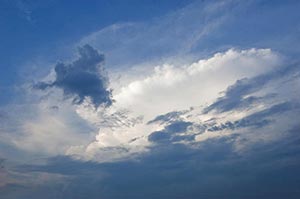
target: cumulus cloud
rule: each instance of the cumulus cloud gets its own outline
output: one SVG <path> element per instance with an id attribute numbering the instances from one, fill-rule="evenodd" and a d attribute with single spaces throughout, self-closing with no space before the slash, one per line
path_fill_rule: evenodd
<path id="1" fill-rule="evenodd" d="M 202 108 L 219 97 L 221 92 L 226 90 L 229 86 L 234 84 L 238 79 L 252 78 L 269 73 L 278 68 L 281 63 L 281 57 L 269 49 L 259 49 L 239 50 L 231 49 L 225 52 L 218 53 L 209 58 L 200 60 L 192 64 L 188 65 L 178 66 L 167 65 L 155 67 L 154 71 L 142 78 L 138 77 L 132 79 L 129 83 L 118 88 L 114 87 L 114 94 L 115 103 L 107 109 L 95 111 L 86 104 L 78 107 L 77 112 L 80 116 L 93 123 L 99 125 L 100 129 L 95 141 L 84 147 L 73 147 L 68 150 L 68 154 L 75 154 L 101 161 L 107 161 L 108 159 L 102 156 L 121 158 L 147 150 L 147 146 L 159 140 L 171 140 L 175 142 L 185 142 L 196 141 L 197 135 L 218 124 L 209 123 L 203 124 L 205 120 L 211 119 L 214 116 L 210 114 L 203 114 Z M 176 132 L 179 128 L 188 127 L 184 124 L 189 124 L 188 131 Z M 234 118 L 233 122 L 241 119 L 248 114 Z M 136 118 L 142 118 L 138 121 Z M 123 148 L 120 153 L 120 147 Z"/>
<path id="2" fill-rule="evenodd" d="M 106 106 L 110 106 L 112 104 L 111 91 L 108 87 L 108 79 L 103 68 L 104 56 L 103 54 L 99 54 L 98 51 L 93 48 L 89 45 L 85 45 L 78 49 L 79 53 L 79 58 L 71 63 L 70 64 L 58 63 L 54 68 L 56 76 L 54 82 L 41 82 L 33 86 L 38 89 L 44 90 L 51 87 L 54 87 L 62 89 L 65 97 L 69 98 L 72 97 L 75 104 L 81 104 L 86 98 L 90 98 L 92 102 L 96 106 L 102 105 Z"/>
<path id="3" fill-rule="evenodd" d="M 121 160 L 128 158 L 133 158 L 142 153 L 147 152 L 152 144 L 167 143 L 184 143 L 188 144 L 224 134 L 228 136 L 240 129 L 266 126 L 273 121 L 272 115 L 288 111 L 296 107 L 293 102 L 285 103 L 288 99 L 281 99 L 274 89 L 283 77 L 290 78 L 291 74 L 296 74 L 294 67 L 281 67 L 282 61 L 279 55 L 268 49 L 257 49 L 241 50 L 232 49 L 198 61 L 189 65 L 177 66 L 167 65 L 155 67 L 153 71 L 148 71 L 144 77 L 132 77 L 128 84 L 117 87 L 113 87 L 114 103 L 104 109 L 94 109 L 94 100 L 84 100 L 88 94 L 82 96 L 78 106 L 66 106 L 52 109 L 58 101 L 51 101 L 51 96 L 38 105 L 33 106 L 38 108 L 37 117 L 25 120 L 21 123 L 19 129 L 21 133 L 9 141 L 19 148 L 28 151 L 34 151 L 38 148 L 40 153 L 75 155 L 80 158 L 103 162 Z M 66 89 L 67 95 L 75 95 L 85 89 L 81 85 L 71 92 L 67 89 L 76 87 L 74 76 L 89 73 L 93 75 L 99 72 L 98 63 L 104 58 L 98 52 L 90 47 L 83 47 L 79 59 L 70 64 L 62 66 L 62 72 L 56 65 L 56 80 L 50 83 L 42 82 L 36 86 L 42 89 L 52 87 Z M 99 131 L 93 139 L 93 133 L 97 127 Z M 278 81 L 270 88 L 270 82 Z M 257 92 L 262 94 L 252 94 Z M 283 92 L 288 90 L 282 89 Z M 51 121 L 51 125 L 47 124 Z"/>
<path id="4" fill-rule="evenodd" d="M 171 198 L 180 197 L 197 198 L 201 197 L 207 199 L 227 197 L 232 198 L 286 198 L 299 198 L 299 190 L 300 158 L 299 154 L 300 130 L 298 118 L 300 114 L 299 100 L 300 64 L 293 65 L 282 65 L 258 75 L 237 81 L 230 85 L 221 93 L 222 97 L 216 99 L 207 106 L 194 107 L 158 115 L 150 120 L 134 125 L 114 125 L 110 130 L 100 131 L 98 140 L 92 144 L 94 150 L 85 149 L 91 156 L 92 161 L 79 160 L 78 157 L 60 156 L 50 158 L 43 164 L 38 165 L 28 164 L 19 166 L 15 171 L 34 176 L 42 174 L 66 176 L 54 182 L 63 184 L 63 189 L 54 189 L 60 191 L 56 198 L 82 198 L 83 195 L 90 198 L 134 198 L 138 197 L 153 198 Z M 37 187 L 31 184 L 26 187 L 30 190 L 26 196 L 32 198 L 40 198 L 42 190 L 52 188 L 51 182 Z M 238 96 L 239 101 L 249 98 L 254 98 L 258 100 L 243 102 L 245 106 L 227 106 L 227 101 L 231 104 L 232 98 Z M 147 151 L 136 150 L 135 146 L 143 146 L 142 138 L 148 140 Z M 21 187 L 9 185 L 5 189 L 22 191 Z M 8 191 L 7 198 L 13 198 L 12 191 Z M 128 116 L 122 118 L 126 121 L 131 114 L 127 112 Z M 263 97 L 271 93 L 273 97 Z M 105 158 L 111 156 L 115 161 Z M 121 158 L 129 154 L 131 157 Z M 146 132 L 143 137 L 140 132 Z M 206 111 L 209 106 L 210 110 Z"/>
<path id="5" fill-rule="evenodd" d="M 165 65 L 156 67 L 153 73 L 140 80 L 134 80 L 125 86 L 121 86 L 119 93 L 114 93 L 114 98 L 116 101 L 116 106 L 122 107 L 142 113 L 147 119 L 151 119 L 162 113 L 189 108 L 188 106 L 198 106 L 208 102 L 218 97 L 218 93 L 226 89 L 226 87 L 238 80 L 247 77 L 252 77 L 271 70 L 280 63 L 280 58 L 269 49 L 236 50 L 232 49 L 222 53 L 218 53 L 207 59 L 201 60 L 190 65 L 180 67 L 176 67 L 171 65 Z"/>

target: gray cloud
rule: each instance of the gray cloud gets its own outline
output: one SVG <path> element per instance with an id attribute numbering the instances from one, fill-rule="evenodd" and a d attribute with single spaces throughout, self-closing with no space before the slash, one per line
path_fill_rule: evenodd
<path id="1" fill-rule="evenodd" d="M 224 112 L 234 110 L 241 110 L 249 108 L 260 102 L 268 100 L 276 97 L 277 93 L 270 93 L 264 96 L 260 97 L 254 96 L 250 96 L 255 92 L 261 90 L 269 83 L 276 80 L 281 79 L 287 78 L 291 80 L 293 78 L 298 78 L 294 75 L 299 75 L 300 71 L 300 64 L 299 63 L 281 67 L 280 69 L 269 72 L 269 73 L 254 77 L 255 78 L 246 78 L 239 80 L 233 85 L 227 88 L 223 97 L 221 97 L 215 102 L 206 108 L 204 109 L 203 113 L 207 113 L 211 111 Z"/>
<path id="2" fill-rule="evenodd" d="M 65 97 L 69 98 L 73 98 L 73 102 L 76 104 L 81 104 L 86 97 L 90 97 L 95 106 L 103 105 L 106 106 L 110 106 L 113 102 L 110 89 L 108 89 L 108 79 L 104 71 L 103 65 L 104 59 L 104 55 L 98 53 L 98 51 L 88 45 L 83 45 L 85 46 L 79 48 L 79 58 L 71 63 L 69 64 L 59 63 L 55 66 L 55 70 L 56 78 L 53 82 L 41 82 L 33 86 L 38 89 L 44 90 L 48 88 L 53 87 L 59 88 L 63 90 Z"/>
<path id="3" fill-rule="evenodd" d="M 161 131 L 157 131 L 152 133 L 148 136 L 148 140 L 152 142 L 162 143 L 165 142 L 174 141 L 173 138 L 177 141 L 187 139 L 193 139 L 193 137 L 179 136 L 178 137 L 178 133 L 183 133 L 187 131 L 187 128 L 193 124 L 192 122 L 178 121 L 174 121 L 168 125 Z"/>
<path id="4" fill-rule="evenodd" d="M 299 126 L 295 126 L 288 131 L 283 140 L 274 141 L 270 143 L 261 142 L 254 145 L 241 156 L 233 150 L 233 143 L 240 138 L 238 135 L 227 137 L 211 139 L 201 143 L 196 143 L 192 148 L 182 144 L 174 144 L 168 143 L 150 148 L 151 152 L 146 154 L 135 161 L 125 161 L 109 163 L 101 163 L 79 161 L 65 156 L 50 158 L 46 165 L 24 165 L 19 168 L 24 173 L 43 173 L 68 176 L 67 183 L 60 182 L 54 190 L 51 184 L 38 187 L 32 187 L 27 196 L 34 199 L 40 197 L 42 192 L 47 193 L 47 186 L 56 193 L 56 199 L 68 198 L 79 199 L 86 198 L 95 199 L 100 197 L 105 199 L 132 198 L 200 198 L 208 199 L 217 198 L 251 199 L 256 198 L 299 198 L 299 182 L 298 177 L 300 173 L 300 147 Z M 13 189 L 22 192 L 22 188 L 15 187 L 8 189 L 13 196 Z M 15 198 L 7 196 L 5 199 Z"/>
<path id="5" fill-rule="evenodd" d="M 228 129 L 232 130 L 240 128 L 251 127 L 260 128 L 264 126 L 272 123 L 271 119 L 268 118 L 270 117 L 279 114 L 281 114 L 287 111 L 294 109 L 294 110 L 299 109 L 299 105 L 288 102 L 278 104 L 274 105 L 269 108 L 254 113 L 241 119 L 231 122 L 229 121 L 223 124 L 214 125 L 214 126 L 208 128 L 207 130 L 210 131 L 218 131 L 226 129 Z"/>

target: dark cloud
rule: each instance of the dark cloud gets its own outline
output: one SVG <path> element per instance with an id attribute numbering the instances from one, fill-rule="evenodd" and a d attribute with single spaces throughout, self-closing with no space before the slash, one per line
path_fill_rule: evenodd
<path id="1" fill-rule="evenodd" d="M 2 168 L 3 170 L 4 166 L 5 159 L 0 157 L 0 172 Z"/>
<path id="2" fill-rule="evenodd" d="M 278 115 L 279 115 L 289 110 L 296 109 L 300 108 L 298 104 L 294 104 L 290 102 L 284 102 L 279 104 L 274 105 L 269 108 L 257 112 L 245 117 L 242 119 L 238 121 L 240 127 L 247 125 L 248 126 L 255 126 L 260 127 L 259 122 L 264 120 L 271 116 Z"/>
<path id="3" fill-rule="evenodd" d="M 48 164 L 37 166 L 31 165 L 21 166 L 23 173 L 40 173 L 57 174 L 69 176 L 64 186 L 59 182 L 54 190 L 53 185 L 48 185 L 50 189 L 56 192 L 56 199 L 69 198 L 78 199 L 87 198 L 92 199 L 101 198 L 106 199 L 131 198 L 191 198 L 198 198 L 209 199 L 218 198 L 249 199 L 256 198 L 260 199 L 269 198 L 299 198 L 300 194 L 299 190 L 300 158 L 300 130 L 299 126 L 291 129 L 282 140 L 268 143 L 264 142 L 257 143 L 241 155 L 234 150 L 233 144 L 240 136 L 234 136 L 212 139 L 196 144 L 191 147 L 181 144 L 174 144 L 168 143 L 150 148 L 151 152 L 141 156 L 138 160 L 107 163 L 84 162 L 64 156 L 49 159 Z M 40 197 L 40 192 L 49 192 L 44 186 L 31 188 L 29 197 L 33 199 Z M 11 194 L 24 189 L 16 187 L 11 190 Z M 3 199 L 10 199 L 15 197 L 6 197 Z"/>
<path id="4" fill-rule="evenodd" d="M 259 129 L 267 125 L 272 125 L 272 123 L 276 122 L 276 116 L 281 115 L 288 111 L 299 111 L 300 106 L 296 103 L 290 102 L 284 102 L 282 103 L 276 104 L 270 107 L 253 113 L 249 115 L 235 121 L 228 121 L 224 123 L 219 123 L 215 120 L 204 121 L 201 123 L 196 123 L 181 121 L 172 121 L 172 119 L 167 117 L 174 115 L 174 119 L 178 119 L 178 112 L 171 112 L 164 115 L 160 116 L 153 120 L 157 122 L 162 120 L 163 122 L 167 121 L 168 123 L 163 130 L 153 132 L 148 136 L 148 140 L 155 143 L 161 143 L 184 141 L 191 141 L 195 140 L 195 136 L 202 133 L 206 131 L 215 132 L 225 130 L 233 130 L 250 127 L 255 129 Z M 196 124 L 199 131 L 199 133 L 195 133 L 191 135 L 186 134 L 186 132 L 189 126 L 195 126 Z M 184 134 L 178 135 L 183 132 Z"/>
<path id="5" fill-rule="evenodd" d="M 192 122 L 178 121 L 176 122 L 174 122 L 169 125 L 165 127 L 165 131 L 171 133 L 175 133 L 186 132 L 187 128 L 193 124 Z"/>
<path id="6" fill-rule="evenodd" d="M 55 70 L 56 78 L 53 82 L 41 82 L 33 86 L 38 89 L 44 90 L 50 87 L 54 87 L 62 89 L 66 98 L 72 97 L 74 103 L 79 104 L 83 102 L 86 97 L 90 97 L 95 106 L 103 105 L 106 106 L 110 106 L 113 102 L 110 89 L 108 89 L 108 79 L 104 71 L 103 65 L 104 59 L 104 55 L 98 53 L 98 51 L 88 45 L 83 45 L 85 46 L 79 48 L 79 58 L 73 62 L 69 64 L 59 63 L 55 66 Z"/>
<path id="7" fill-rule="evenodd" d="M 156 131 L 152 133 L 148 136 L 148 140 L 152 142 L 165 142 L 170 141 L 171 135 L 169 133 L 162 131 Z"/>
<path id="8" fill-rule="evenodd" d="M 176 141 L 188 139 L 189 139 L 193 138 L 191 137 L 188 138 L 184 136 L 180 136 L 176 135 L 179 133 L 183 133 L 187 131 L 187 128 L 193 124 L 192 122 L 178 121 L 174 121 L 165 127 L 163 130 L 154 132 L 152 133 L 148 136 L 148 140 L 152 142 L 161 143 L 172 141 Z M 176 140 L 173 140 L 174 139 Z"/>
<path id="9" fill-rule="evenodd" d="M 207 113 L 211 111 L 224 112 L 233 110 L 237 110 L 248 109 L 260 102 L 274 98 L 278 94 L 274 93 L 270 93 L 264 96 L 260 97 L 255 96 L 251 96 L 251 94 L 257 91 L 262 89 L 265 85 L 272 81 L 280 79 L 288 78 L 290 80 L 293 78 L 297 78 L 300 74 L 300 64 L 298 63 L 282 67 L 277 70 L 252 78 L 246 78 L 239 80 L 233 85 L 227 88 L 224 96 L 219 98 L 217 101 L 205 108 L 203 112 Z"/>
<path id="10" fill-rule="evenodd" d="M 268 118 L 275 115 L 284 113 L 285 112 L 293 109 L 294 110 L 299 109 L 299 105 L 288 102 L 278 104 L 274 105 L 269 108 L 254 113 L 241 119 L 237 120 L 233 122 L 228 121 L 228 122 L 221 124 L 213 125 L 206 130 L 211 131 L 218 131 L 227 129 L 232 130 L 240 128 L 251 127 L 260 128 L 271 123 L 272 123 L 272 119 Z"/>

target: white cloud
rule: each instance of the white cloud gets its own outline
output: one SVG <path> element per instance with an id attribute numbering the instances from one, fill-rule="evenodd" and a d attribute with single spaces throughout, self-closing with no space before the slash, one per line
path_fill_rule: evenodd
<path id="1" fill-rule="evenodd" d="M 182 120 L 196 123 L 184 135 L 197 135 L 195 141 L 202 141 L 216 136 L 209 132 L 203 133 L 198 125 L 213 117 L 217 117 L 219 122 L 226 122 L 226 120 L 237 120 L 265 107 L 258 106 L 253 110 L 216 115 L 212 114 L 202 115 L 202 108 L 216 100 L 227 87 L 234 84 L 236 80 L 246 77 L 253 77 L 267 72 L 276 69 L 281 62 L 280 56 L 268 49 L 257 49 L 241 50 L 231 49 L 225 52 L 215 54 L 209 58 L 200 60 L 192 64 L 177 66 L 170 64 L 143 69 L 142 75 L 130 74 L 131 70 L 119 71 L 121 84 L 113 84 L 113 97 L 116 101 L 111 107 L 95 109 L 89 99 L 85 100 L 83 104 L 73 106 L 68 100 L 62 101 L 60 92 L 48 92 L 50 96 L 35 104 L 26 105 L 13 112 L 28 112 L 23 115 L 19 115 L 17 133 L 9 136 L 9 142 L 21 149 L 34 154 L 48 154 L 55 155 L 59 154 L 78 155 L 77 157 L 105 162 L 118 160 L 124 158 L 131 158 L 138 154 L 145 152 L 152 143 L 148 141 L 148 137 L 152 132 L 164 129 L 166 124 L 154 123 L 150 125 L 146 123 L 159 115 L 174 111 L 189 110 L 180 116 Z M 224 131 L 217 136 L 227 136 L 236 132 L 228 132 Z M 31 94 L 28 101 L 39 96 L 39 92 Z M 122 73 L 126 77 L 123 81 Z M 184 140 L 179 142 L 190 143 Z M 273 87 L 267 92 L 272 92 Z M 59 107 L 54 106 L 60 103 Z"/>
<path id="2" fill-rule="evenodd" d="M 7 107 L 2 110 L 5 114 L 6 120 L 1 121 L 1 137 L 3 142 L 16 147 L 21 150 L 38 156 L 64 154 L 67 149 L 71 146 L 90 143 L 94 136 L 94 129 L 85 121 L 78 116 L 69 102 L 69 101 L 64 102 L 51 98 L 46 98 L 37 103 L 26 103 L 16 106 L 15 104 Z M 38 96 L 31 93 L 31 97 L 35 98 Z M 55 105 L 59 102 L 59 106 Z M 26 101 L 30 99 L 23 99 Z"/>
<path id="3" fill-rule="evenodd" d="M 200 60 L 190 65 L 186 65 L 178 67 L 166 64 L 165 65 L 156 67 L 141 79 L 138 77 L 133 78 L 128 84 L 118 88 L 114 88 L 117 92 L 113 93 L 113 96 L 116 101 L 113 106 L 107 109 L 100 109 L 96 112 L 87 104 L 78 107 L 77 113 L 94 124 L 99 124 L 100 128 L 99 134 L 96 136 L 96 140 L 86 147 L 73 147 L 68 150 L 68 154 L 81 154 L 90 158 L 101 157 L 99 161 L 108 160 L 102 155 L 109 153 L 104 149 L 121 147 L 127 151 L 123 153 L 111 150 L 110 159 L 119 158 L 142 151 L 150 144 L 148 141 L 148 135 L 153 132 L 164 128 L 164 126 L 156 124 L 148 125 L 146 123 L 158 115 L 164 114 L 171 111 L 188 109 L 195 106 L 204 106 L 212 102 L 229 86 L 233 84 L 236 80 L 247 77 L 253 77 L 257 75 L 265 73 L 276 68 L 280 63 L 280 57 L 269 49 L 259 49 L 239 50 L 231 49 L 222 53 L 218 53 L 207 59 Z M 208 116 L 199 117 L 199 108 L 197 113 L 191 118 L 187 118 L 191 121 L 194 120 L 209 119 Z M 143 116 L 143 120 L 133 120 L 139 116 Z M 122 117 L 122 110 L 128 110 Z M 107 122 L 114 125 L 103 126 Z"/>
<path id="4" fill-rule="evenodd" d="M 219 95 L 219 92 L 223 91 L 237 80 L 246 77 L 252 77 L 261 74 L 270 70 L 279 64 L 279 57 L 269 49 L 265 49 L 235 50 L 231 49 L 223 53 L 218 53 L 208 59 L 199 61 L 188 66 L 176 67 L 170 65 L 156 66 L 152 74 L 141 80 L 133 81 L 127 85 L 122 87 L 120 93 L 114 93 L 114 98 L 116 102 L 115 106 L 119 108 L 126 108 L 137 114 L 142 114 L 146 120 L 150 120 L 157 115 L 171 111 L 185 109 L 194 106 L 204 105 L 205 103 L 209 103 Z"/>

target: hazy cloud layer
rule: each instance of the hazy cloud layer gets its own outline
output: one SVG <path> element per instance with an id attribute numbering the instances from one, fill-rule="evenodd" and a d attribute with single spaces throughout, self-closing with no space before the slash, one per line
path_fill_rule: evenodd
<path id="1" fill-rule="evenodd" d="M 172 198 L 176 197 L 201 198 L 209 199 L 222 197 L 231 198 L 281 198 L 285 197 L 297 199 L 299 183 L 296 177 L 300 174 L 299 165 L 299 127 L 295 127 L 286 132 L 284 139 L 267 143 L 260 142 L 253 145 L 244 154 L 238 154 L 233 151 L 233 143 L 238 140 L 240 136 L 234 136 L 214 139 L 195 144 L 191 148 L 181 144 L 165 144 L 151 148 L 151 152 L 142 156 L 136 161 L 126 161 L 111 163 L 82 162 L 61 156 L 49 159 L 47 164 L 39 166 L 29 165 L 20 166 L 19 171 L 27 173 L 47 173 L 51 175 L 62 175 L 69 178 L 56 180 L 60 184 L 59 188 L 47 183 L 34 188 L 27 185 L 27 191 L 22 191 L 22 187 L 12 184 L 6 186 L 6 198 L 15 198 L 10 190 L 16 190 L 33 199 L 41 197 L 41 192 L 47 188 L 54 191 L 50 194 L 42 197 L 52 199 L 54 194 L 57 199 L 70 198 L 78 199 L 85 197 L 93 199 L 100 198 Z"/>

